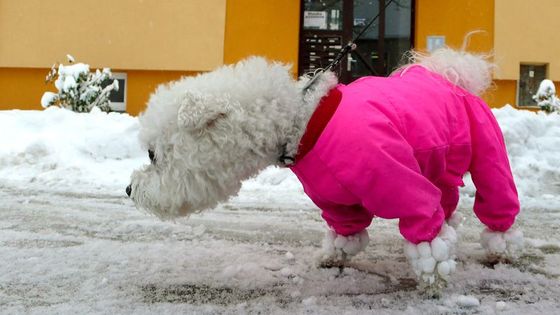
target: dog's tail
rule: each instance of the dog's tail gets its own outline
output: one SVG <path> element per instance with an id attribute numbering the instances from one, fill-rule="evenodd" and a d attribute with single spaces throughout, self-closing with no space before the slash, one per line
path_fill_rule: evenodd
<path id="1" fill-rule="evenodd" d="M 462 48 L 459 50 L 454 50 L 450 48 L 441 48 L 429 54 L 425 54 L 413 51 L 409 54 L 410 62 L 409 66 L 413 64 L 418 64 L 433 72 L 438 73 L 454 84 L 461 87 L 478 96 L 484 93 L 492 85 L 492 73 L 496 66 L 490 60 L 491 54 L 477 54 L 469 53 L 465 50 L 471 35 L 481 31 L 473 31 L 466 35 Z"/>

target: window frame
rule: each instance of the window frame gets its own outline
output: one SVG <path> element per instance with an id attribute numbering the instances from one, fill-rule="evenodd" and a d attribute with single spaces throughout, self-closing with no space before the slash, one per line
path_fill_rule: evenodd
<path id="1" fill-rule="evenodd" d="M 522 66 L 540 66 L 544 67 L 544 78 L 537 83 L 537 91 L 541 81 L 549 78 L 549 72 L 550 64 L 545 62 L 521 62 L 519 65 L 519 79 L 517 80 L 516 91 L 516 107 L 526 109 L 539 109 L 538 103 L 530 104 L 521 104 L 521 91 L 522 71 Z"/>

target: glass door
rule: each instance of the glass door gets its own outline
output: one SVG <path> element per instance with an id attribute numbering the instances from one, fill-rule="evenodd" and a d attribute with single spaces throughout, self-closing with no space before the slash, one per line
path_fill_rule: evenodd
<path id="1" fill-rule="evenodd" d="M 414 0 L 394 0 L 387 7 L 385 11 L 384 25 L 384 34 L 383 39 L 385 56 L 384 60 L 385 64 L 385 75 L 389 75 L 400 66 L 408 61 L 403 58 L 405 53 L 413 48 L 414 6 Z"/>
<path id="2" fill-rule="evenodd" d="M 299 70 L 300 75 L 307 73 L 311 73 L 330 64 L 335 58 L 345 43 L 347 36 L 344 31 L 349 29 L 344 24 L 344 17 L 347 10 L 345 7 L 345 0 L 303 0 L 302 5 L 301 30 L 300 37 Z M 341 72 L 340 66 L 334 71 Z"/>
<path id="3" fill-rule="evenodd" d="M 355 41 L 357 47 L 348 57 L 348 65 L 347 70 L 350 71 L 350 80 L 352 81 L 363 76 L 374 75 L 379 76 L 385 74 L 384 47 L 383 39 L 385 23 L 383 23 L 384 19 L 384 10 L 379 10 L 385 6 L 385 0 L 353 0 L 353 14 L 352 33 L 354 38 L 361 33 L 374 17 L 379 16 L 375 22 L 362 34 L 359 40 Z"/>
<path id="4" fill-rule="evenodd" d="M 380 15 L 375 22 L 370 26 L 356 43 L 358 48 L 346 57 L 335 70 L 339 76 L 341 82 L 348 83 L 366 75 L 387 76 L 401 64 L 403 54 L 412 48 L 413 35 L 414 0 L 302 0 L 302 8 L 299 71 L 300 75 L 327 66 L 337 55 L 341 48 L 358 35 L 375 16 Z"/>
<path id="5" fill-rule="evenodd" d="M 404 62 L 402 58 L 405 52 L 412 48 L 412 22 L 413 6 L 412 0 L 353 0 L 353 19 L 352 32 L 355 38 L 363 30 L 372 19 L 379 15 L 377 19 L 356 42 L 358 48 L 353 51 L 348 60 L 351 81 L 366 75 L 383 76 L 388 75 Z"/>

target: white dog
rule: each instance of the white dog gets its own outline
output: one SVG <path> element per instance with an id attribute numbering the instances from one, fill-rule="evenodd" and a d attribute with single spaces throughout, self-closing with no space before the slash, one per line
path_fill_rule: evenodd
<path id="1" fill-rule="evenodd" d="M 491 65 L 482 57 L 445 48 L 430 56 L 415 55 L 413 62 L 389 78 L 367 78 L 346 86 L 337 85 L 336 77 L 330 72 L 322 73 L 309 89 L 303 90 L 307 77 L 295 82 L 287 66 L 255 57 L 194 77 L 188 77 L 159 87 L 149 100 L 147 109 L 140 117 L 140 138 L 153 163 L 133 173 L 127 192 L 137 206 L 163 219 L 175 218 L 211 208 L 237 194 L 244 180 L 254 176 L 269 165 L 290 166 L 302 182 L 306 192 L 323 211 L 323 216 L 331 228 L 325 240 L 323 262 L 337 264 L 362 250 L 367 244 L 368 236 L 365 230 L 374 216 L 400 219 L 400 230 L 406 240 L 405 252 L 422 285 L 441 288 L 455 268 L 454 253 L 456 235 L 451 223 L 458 223 L 453 213 L 456 208 L 461 175 L 470 170 L 478 189 L 475 212 L 488 228 L 483 234 L 483 244 L 491 255 L 514 256 L 522 242 L 522 234 L 510 228 L 519 209 L 519 205 L 501 136 L 491 113 L 478 97 L 489 85 Z M 350 129 L 340 122 L 350 120 Z M 407 130 L 407 124 L 418 124 L 422 124 Z M 497 167 L 487 161 L 499 161 Z M 344 154 L 344 160 L 336 156 Z"/>

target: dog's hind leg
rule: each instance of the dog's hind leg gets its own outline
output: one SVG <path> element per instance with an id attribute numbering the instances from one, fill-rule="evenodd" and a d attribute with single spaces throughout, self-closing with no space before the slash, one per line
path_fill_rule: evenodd
<path id="1" fill-rule="evenodd" d="M 523 253 L 524 241 L 523 233 L 519 230 L 512 228 L 505 232 L 492 231 L 491 229 L 487 228 L 481 232 L 480 238 L 482 247 L 485 249 L 489 261 L 497 261 L 510 262 L 516 260 Z"/>
<path id="2" fill-rule="evenodd" d="M 323 240 L 322 248 L 319 253 L 317 260 L 319 266 L 325 268 L 338 267 L 342 267 L 344 263 L 365 249 L 369 242 L 369 236 L 366 229 L 360 232 L 352 235 L 345 236 L 337 234 L 334 230 L 328 229 Z"/>

